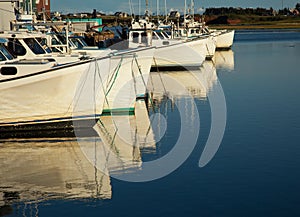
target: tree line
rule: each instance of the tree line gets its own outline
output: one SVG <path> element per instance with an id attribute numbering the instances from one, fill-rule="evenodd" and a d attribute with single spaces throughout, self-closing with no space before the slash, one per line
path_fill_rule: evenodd
<path id="1" fill-rule="evenodd" d="M 268 8 L 237 8 L 231 7 L 211 8 L 207 8 L 205 12 L 204 11 L 204 15 L 212 16 L 213 15 L 236 14 L 234 15 L 249 15 L 266 16 L 285 15 L 300 15 L 296 12 L 300 12 L 300 3 L 297 3 L 295 7 L 296 10 L 292 10 L 288 8 L 285 8 L 278 11 L 274 10 L 272 7 Z"/>

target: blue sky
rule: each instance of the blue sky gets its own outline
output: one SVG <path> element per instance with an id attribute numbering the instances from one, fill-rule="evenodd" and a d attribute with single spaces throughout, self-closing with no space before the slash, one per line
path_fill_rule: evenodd
<path id="1" fill-rule="evenodd" d="M 52 0 L 51 5 L 52 11 L 69 12 L 90 12 L 94 9 L 108 13 L 109 12 L 123 11 L 130 12 L 129 0 Z M 275 9 L 280 9 L 282 6 L 282 1 L 284 6 L 285 7 L 294 8 L 298 1 L 300 4 L 300 0 L 201 0 L 195 0 L 195 8 L 221 7 L 223 6 L 228 7 L 254 7 L 252 8 L 261 7 L 268 8 L 272 7 Z M 181 10 L 184 6 L 184 0 L 167 0 L 168 10 L 172 9 L 176 9 Z M 156 0 L 148 0 L 152 6 L 153 11 L 156 11 Z M 160 0 L 160 7 L 163 12 L 164 9 L 164 0 Z M 134 5 L 138 5 L 138 0 L 131 0 Z M 143 2 L 142 9 L 145 5 L 144 0 L 140 0 Z M 135 13 L 139 12 L 138 11 L 137 7 L 135 7 Z M 189 0 L 186 2 L 190 2 Z"/>

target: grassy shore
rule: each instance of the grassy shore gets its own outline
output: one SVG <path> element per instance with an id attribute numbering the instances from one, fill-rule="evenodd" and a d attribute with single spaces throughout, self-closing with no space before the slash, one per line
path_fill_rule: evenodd
<path id="1" fill-rule="evenodd" d="M 206 18 L 207 24 L 213 28 L 224 29 L 280 29 L 296 29 L 300 28 L 300 16 L 267 16 L 245 15 L 234 15 L 230 14 L 232 15 L 218 16 L 207 16 Z M 222 21 L 220 22 L 218 24 L 218 21 Z"/>
<path id="2" fill-rule="evenodd" d="M 279 23 L 275 24 L 248 24 L 230 25 L 231 24 L 225 25 L 209 25 L 210 28 L 221 29 L 232 29 L 236 30 L 251 29 L 299 29 L 300 31 L 300 23 Z"/>

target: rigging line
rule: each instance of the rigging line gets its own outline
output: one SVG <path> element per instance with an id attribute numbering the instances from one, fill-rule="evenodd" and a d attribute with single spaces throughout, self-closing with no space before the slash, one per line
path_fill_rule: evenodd
<path id="1" fill-rule="evenodd" d="M 97 60 L 96 63 L 97 68 L 96 68 L 98 73 L 96 74 L 98 74 L 101 81 L 103 91 L 105 99 L 105 103 L 106 102 L 108 107 L 110 108 L 109 101 L 105 92 L 106 90 L 104 86 L 102 76 L 101 78 L 101 73 L 100 68 Z M 114 120 L 113 118 L 112 120 L 114 125 L 117 131 L 118 131 L 118 129 L 117 125 Z M 110 115 L 113 116 L 112 111 L 111 109 L 110 111 Z M 99 121 L 102 123 L 100 119 Z"/>
<path id="2" fill-rule="evenodd" d="M 132 0 L 129 0 L 129 4 L 131 16 L 134 14 L 133 3 L 132 5 Z M 133 18 L 134 18 L 134 17 L 133 16 Z"/>
<path id="3" fill-rule="evenodd" d="M 163 81 L 161 75 L 161 71 L 160 73 L 159 68 L 157 64 L 156 59 L 157 58 L 153 57 L 156 68 L 160 79 L 164 89 L 164 93 L 167 94 L 166 88 Z"/>
<path id="4" fill-rule="evenodd" d="M 115 74 L 115 76 L 113 76 L 113 81 L 111 82 L 113 82 L 110 86 L 110 87 L 107 92 L 106 95 L 107 97 L 108 95 L 112 89 L 118 76 L 122 65 L 123 59 L 123 54 L 122 57 L 119 63 L 118 68 Z"/>
<path id="5" fill-rule="evenodd" d="M 94 151 L 95 149 L 94 154 L 94 160 L 95 158 L 94 163 L 94 173 L 95 171 L 94 176 L 95 176 L 96 192 L 96 196 L 97 196 L 100 194 L 98 193 L 99 191 L 98 185 L 99 187 L 98 178 L 98 172 L 96 164 L 97 166 L 97 143 L 95 138 L 94 140 Z"/>
<path id="6" fill-rule="evenodd" d="M 99 127 L 101 127 L 101 131 L 105 133 L 106 134 L 107 142 L 111 143 L 109 144 L 108 145 L 111 151 L 113 151 L 117 154 L 120 153 L 115 145 L 114 146 L 116 138 L 118 134 L 117 135 L 118 130 L 117 128 L 112 136 L 108 129 L 107 130 L 103 122 L 101 121 L 103 120 L 98 121 L 100 122 Z M 108 156 L 106 158 L 106 163 L 108 163 L 110 155 L 108 153 Z M 110 151 L 109 153 L 111 153 Z M 113 118 L 112 119 L 113 121 Z"/>
<path id="7" fill-rule="evenodd" d="M 93 91 L 94 101 L 94 118 L 96 121 L 97 111 L 97 103 L 96 94 L 97 96 L 96 89 L 96 82 L 97 68 L 96 69 L 97 64 L 97 60 L 95 60 L 95 70 L 93 75 L 94 77 L 93 81 L 94 79 L 94 91 L 93 89 L 94 93 Z"/>
<path id="8" fill-rule="evenodd" d="M 121 62 L 119 62 L 113 71 L 112 75 L 108 78 L 107 87 L 105 88 L 108 88 L 109 84 L 112 82 L 114 75 L 116 72 L 119 66 L 119 63 Z M 111 56 L 110 61 L 110 67 L 111 65 L 111 58 L 114 56 Z"/>
<path id="9" fill-rule="evenodd" d="M 83 81 L 82 85 L 79 89 L 79 92 L 78 97 L 76 93 L 71 103 L 70 104 L 68 109 L 66 113 L 70 112 L 70 110 L 72 106 L 72 104 L 74 105 L 73 112 L 76 106 L 77 104 L 78 106 L 79 99 L 83 91 L 84 86 L 87 80 L 87 76 L 84 76 L 85 80 Z M 90 62 L 87 72 L 89 72 L 91 67 L 91 63 Z M 84 73 L 87 71 L 82 72 Z M 96 58 L 92 59 L 95 60 L 95 59 Z"/>
<path id="10" fill-rule="evenodd" d="M 107 104 L 108 108 L 109 106 L 110 108 L 109 103 L 106 93 L 106 88 L 104 86 L 103 81 L 101 75 L 100 68 L 97 60 L 96 62 L 97 70 L 99 77 L 101 81 L 101 84 L 104 96 L 104 100 Z M 110 73 L 110 70 L 109 71 Z"/>
<path id="11" fill-rule="evenodd" d="M 104 87 L 104 83 L 102 78 L 100 68 L 98 62 L 98 61 L 95 62 L 96 66 L 96 71 L 99 77 L 101 84 L 102 90 L 104 95 L 105 101 L 108 105 L 109 104 L 106 94 L 106 88 Z M 108 73 L 110 71 L 109 69 Z"/>
<path id="12" fill-rule="evenodd" d="M 148 91 L 146 82 L 145 81 L 143 74 L 141 70 L 141 66 L 140 68 L 137 58 L 136 54 L 134 57 L 134 59 L 137 65 L 139 73 L 140 73 L 143 83 L 147 91 Z"/>
<path id="13" fill-rule="evenodd" d="M 137 85 L 135 84 L 137 84 L 134 71 L 134 57 L 131 62 L 131 74 L 134 82 L 134 86 L 135 94 L 137 94 Z M 138 66 L 137 66 L 138 68 L 140 67 Z"/>
<path id="14" fill-rule="evenodd" d="M 149 90 L 146 83 L 144 78 L 140 67 L 139 66 L 138 61 L 136 57 L 136 55 L 134 58 L 138 67 L 139 71 L 140 74 L 144 85 L 147 93 L 149 93 Z M 155 109 L 153 100 L 151 96 L 150 95 L 151 94 L 148 94 L 149 96 L 150 102 L 153 108 L 153 109 L 155 113 Z"/>

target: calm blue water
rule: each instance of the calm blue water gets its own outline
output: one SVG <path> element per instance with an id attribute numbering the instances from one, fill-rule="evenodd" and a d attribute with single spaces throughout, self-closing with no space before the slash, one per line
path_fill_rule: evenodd
<path id="1" fill-rule="evenodd" d="M 210 77 L 207 73 L 215 73 L 218 77 L 226 97 L 227 109 L 227 122 L 224 138 L 216 154 L 205 167 L 199 168 L 198 163 L 210 131 L 211 123 L 211 115 L 210 102 L 199 86 L 188 83 L 194 81 L 187 74 L 165 73 L 174 78 L 184 80 L 183 84 L 195 97 L 195 108 L 189 97 L 180 94 L 172 99 L 163 98 L 164 90 L 154 96 L 156 112 L 150 109 L 150 118 L 159 111 L 163 120 L 154 121 L 152 128 L 154 136 L 157 142 L 154 146 L 141 148 L 137 154 L 145 163 L 166 155 L 173 148 L 183 124 L 187 125 L 192 132 L 195 122 L 194 109 L 198 109 L 201 125 L 199 136 L 196 146 L 187 160 L 181 166 L 168 176 L 153 181 L 141 183 L 133 183 L 103 176 L 84 162 L 76 145 L 76 141 L 50 141 L 46 139 L 23 142 L 13 141 L 3 141 L 0 148 L 1 160 L 0 216 L 146 216 L 256 216 L 300 216 L 300 181 L 300 100 L 300 71 L 299 67 L 300 53 L 300 31 L 237 31 L 232 53 L 219 53 L 215 66 L 208 63 L 207 67 L 195 73 L 205 73 L 210 93 L 214 93 L 217 81 L 214 76 Z M 100 183 L 94 183 L 91 174 L 103 181 Z M 172 89 L 164 80 L 163 89 Z M 161 79 L 159 74 L 154 75 L 153 79 Z M 139 165 L 129 166 L 143 168 L 143 164 Z M 179 114 L 182 107 L 184 114 Z M 180 115 L 185 119 L 180 121 Z M 44 154 L 50 158 L 43 158 Z M 95 186 L 100 189 L 93 190 Z M 72 170 L 72 165 L 77 168 Z M 65 168 L 67 173 L 62 172 Z"/>

